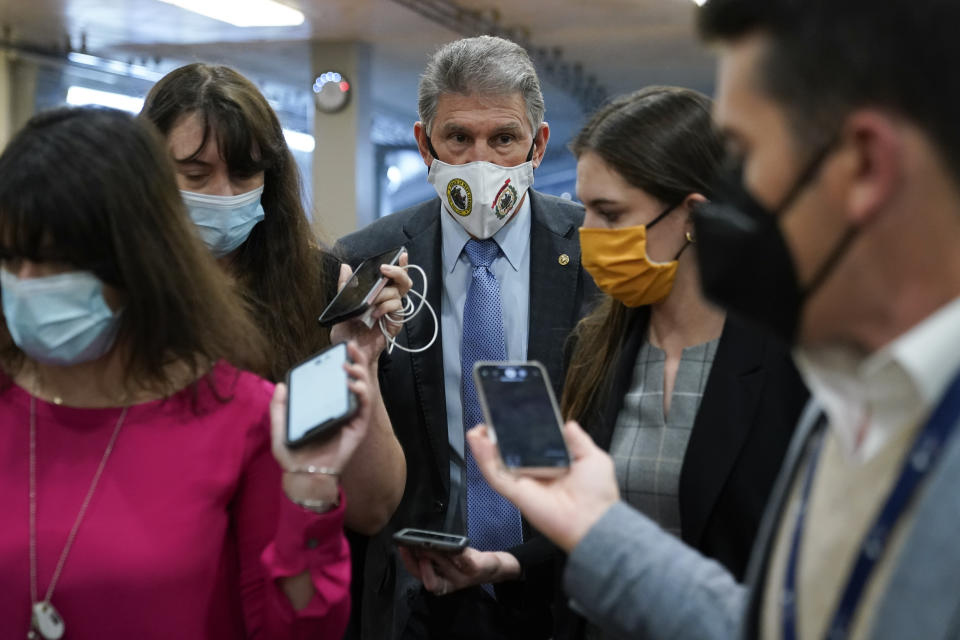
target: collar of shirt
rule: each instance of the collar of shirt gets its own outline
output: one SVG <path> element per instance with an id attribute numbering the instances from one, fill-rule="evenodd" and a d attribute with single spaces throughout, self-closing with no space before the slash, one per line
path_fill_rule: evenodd
<path id="1" fill-rule="evenodd" d="M 499 230 L 493 237 L 507 261 L 515 271 L 519 271 L 523 253 L 529 245 L 531 222 L 530 190 L 528 190 L 519 209 L 512 219 Z M 441 205 L 442 262 L 445 274 L 452 273 L 456 266 L 470 235 Z"/>
<path id="2" fill-rule="evenodd" d="M 960 366 L 960 297 L 944 306 L 873 354 L 862 356 L 847 348 L 797 348 L 794 352 L 795 361 L 811 392 L 823 408 L 848 457 L 862 463 L 875 455 L 900 430 L 915 424 L 930 412 Z M 866 430 L 861 440 L 860 432 L 866 422 Z"/>

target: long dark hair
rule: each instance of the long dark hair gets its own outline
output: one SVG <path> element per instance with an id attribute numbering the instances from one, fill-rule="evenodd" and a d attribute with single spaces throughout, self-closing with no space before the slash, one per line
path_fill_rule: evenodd
<path id="1" fill-rule="evenodd" d="M 292 365 L 329 344 L 329 332 L 318 325 L 317 320 L 325 305 L 328 291 L 335 287 L 336 274 L 324 269 L 321 250 L 316 242 L 302 203 L 302 186 L 297 166 L 287 146 L 279 120 L 263 95 L 250 81 L 229 67 L 195 63 L 174 70 L 159 81 L 148 94 L 141 115 L 153 122 L 165 137 L 186 116 L 198 114 L 203 125 L 203 139 L 195 154 L 199 154 L 209 140 L 214 140 L 231 172 L 246 175 L 264 171 L 265 179 L 262 200 L 265 216 L 232 258 L 232 270 L 248 303 L 254 311 L 259 326 L 271 349 L 271 361 L 263 373 L 274 380 L 280 380 Z"/>
<path id="2" fill-rule="evenodd" d="M 170 379 L 170 364 L 187 365 L 195 380 L 224 358 L 243 368 L 262 367 L 264 346 L 245 307 L 197 235 L 187 215 L 163 141 L 151 125 L 117 110 L 93 108 L 65 108 L 35 115 L 13 139 L 0 157 L 0 253 L 5 260 L 26 259 L 39 262 L 60 262 L 91 273 L 118 291 L 123 306 L 116 345 L 124 350 L 127 391 L 148 389 L 170 394 L 183 379 Z M 25 362 L 25 355 L 15 346 L 4 321 L 0 344 L 0 362 L 8 375 L 15 375 Z"/>
<path id="3" fill-rule="evenodd" d="M 682 202 L 689 194 L 698 193 L 710 198 L 723 155 L 722 143 L 711 123 L 711 101 L 706 96 L 688 89 L 654 86 L 615 99 L 596 113 L 569 145 L 576 158 L 587 152 L 595 153 L 631 185 L 666 203 Z M 579 322 L 573 334 L 576 344 L 567 373 L 561 404 L 565 418 L 583 420 L 603 388 L 608 388 L 607 378 L 618 354 L 624 334 L 634 314 L 639 312 L 610 297 L 605 297 L 593 312 Z"/>

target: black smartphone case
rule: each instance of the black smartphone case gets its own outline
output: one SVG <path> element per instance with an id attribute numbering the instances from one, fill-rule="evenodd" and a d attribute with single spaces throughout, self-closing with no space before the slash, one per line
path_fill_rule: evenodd
<path id="1" fill-rule="evenodd" d="M 368 309 L 370 305 L 362 302 L 349 310 L 336 315 L 328 315 L 328 311 L 337 303 L 337 299 L 341 292 L 338 292 L 319 316 L 318 321 L 321 326 L 328 327 L 361 315 Z M 377 265 L 377 269 L 384 264 L 396 264 L 401 254 L 405 251 L 405 247 L 400 247 L 387 253 L 394 253 L 396 257 L 390 262 L 381 262 Z M 367 261 L 377 258 L 377 255 L 364 261 L 358 266 L 357 271 L 363 268 Z"/>

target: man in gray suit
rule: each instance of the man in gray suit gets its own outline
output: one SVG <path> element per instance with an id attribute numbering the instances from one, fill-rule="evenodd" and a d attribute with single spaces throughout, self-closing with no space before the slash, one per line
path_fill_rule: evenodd
<path id="1" fill-rule="evenodd" d="M 408 249 L 410 263 L 425 269 L 428 299 L 440 319 L 439 335 L 431 348 L 411 355 L 398 349 L 381 359 L 379 374 L 384 401 L 407 458 L 407 481 L 403 499 L 386 530 L 366 541 L 360 608 L 361 637 L 378 640 L 393 638 L 535 638 L 549 635 L 550 623 L 546 608 L 552 594 L 549 587 L 532 587 L 529 578 L 493 588 L 476 586 L 451 593 L 447 583 L 436 579 L 433 562 L 407 554 L 405 567 L 390 537 L 400 528 L 409 527 L 465 533 L 489 543 L 483 554 L 472 549 L 457 559 L 458 566 L 477 583 L 519 576 L 519 564 L 511 551 L 531 534 L 515 509 L 491 491 L 475 501 L 470 490 L 483 480 L 478 471 L 471 477 L 464 451 L 464 429 L 480 421 L 469 371 L 477 356 L 542 361 L 558 391 L 563 379 L 562 343 L 582 313 L 583 302 L 595 288 L 581 266 L 577 230 L 584 216 L 581 206 L 533 191 L 533 172 L 542 160 L 549 137 L 539 80 L 524 49 L 504 39 L 485 36 L 448 43 L 432 57 L 421 80 L 415 137 L 438 197 L 384 218 L 341 240 L 336 249 L 350 264 L 402 245 Z M 425 310 L 402 328 L 399 343 L 415 350 L 429 343 L 435 326 Z M 500 350 L 485 350 L 497 341 Z M 479 502 L 489 497 L 502 503 Z"/>
<path id="2" fill-rule="evenodd" d="M 490 483 L 517 504 L 531 523 L 570 552 L 564 588 L 582 610 L 614 636 L 673 638 L 921 638 L 960 638 L 960 490 L 960 126 L 959 38 L 960 2 L 933 0 L 708 0 L 699 13 L 702 34 L 721 46 L 715 117 L 743 168 L 721 199 L 698 213 L 694 226 L 705 293 L 731 311 L 761 324 L 795 345 L 795 359 L 814 397 L 798 429 L 757 538 L 745 586 L 738 585 L 718 564 L 708 561 L 619 501 L 611 462 L 574 423 L 565 428 L 575 461 L 569 475 L 553 483 L 539 483 L 505 474 L 482 427 L 467 436 Z"/>

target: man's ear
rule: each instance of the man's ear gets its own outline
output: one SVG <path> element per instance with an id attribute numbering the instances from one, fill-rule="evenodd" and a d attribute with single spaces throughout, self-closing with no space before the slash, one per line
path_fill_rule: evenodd
<path id="1" fill-rule="evenodd" d="M 550 135 L 550 128 L 548 122 L 542 122 L 534 138 L 534 147 L 532 159 L 532 165 L 535 169 L 540 165 L 543 159 Z"/>
<path id="2" fill-rule="evenodd" d="M 861 110 L 848 117 L 843 129 L 841 148 L 840 176 L 836 178 L 846 190 L 846 213 L 852 223 L 858 225 L 866 223 L 884 208 L 898 188 L 903 176 L 903 132 L 900 124 L 887 113 L 874 110 Z"/>
<path id="3" fill-rule="evenodd" d="M 418 121 L 414 124 L 414 135 L 417 142 L 419 152 L 426 166 L 429 168 L 433 162 L 434 158 L 429 149 L 428 136 L 425 127 L 422 122 Z"/>

